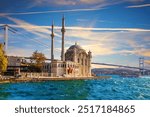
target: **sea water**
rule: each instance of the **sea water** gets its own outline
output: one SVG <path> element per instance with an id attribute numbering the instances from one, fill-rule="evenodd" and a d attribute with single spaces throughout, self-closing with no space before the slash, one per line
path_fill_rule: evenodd
<path id="1" fill-rule="evenodd" d="M 113 75 L 111 78 L 104 79 L 90 80 L 80 80 L 60 81 L 54 81 L 36 82 L 20 83 L 16 83 L 0 84 L 0 99 L 3 100 L 149 100 L 150 98 L 150 78 L 143 78 L 145 77 L 139 78 L 125 78 L 118 76 Z"/>

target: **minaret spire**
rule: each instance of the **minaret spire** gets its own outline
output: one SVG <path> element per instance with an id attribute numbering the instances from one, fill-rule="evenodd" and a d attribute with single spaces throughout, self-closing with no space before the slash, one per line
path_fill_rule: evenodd
<path id="1" fill-rule="evenodd" d="M 62 44 L 61 57 L 61 61 L 65 61 L 64 46 L 64 40 L 65 28 L 65 19 L 63 14 L 62 23 L 62 30 L 61 28 L 62 36 Z"/>
<path id="2" fill-rule="evenodd" d="M 51 61 L 54 60 L 54 20 L 52 23 L 51 36 Z"/>

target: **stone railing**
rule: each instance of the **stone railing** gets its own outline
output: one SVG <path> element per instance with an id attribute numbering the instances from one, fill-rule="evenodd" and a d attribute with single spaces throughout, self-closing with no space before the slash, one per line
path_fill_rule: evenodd
<path id="1" fill-rule="evenodd" d="M 37 78 L 42 77 L 50 77 L 52 75 L 49 73 L 43 73 L 45 72 L 40 73 L 32 72 L 33 73 L 27 72 L 22 72 L 20 73 L 22 77 L 32 77 L 30 78 L 35 77 Z"/>

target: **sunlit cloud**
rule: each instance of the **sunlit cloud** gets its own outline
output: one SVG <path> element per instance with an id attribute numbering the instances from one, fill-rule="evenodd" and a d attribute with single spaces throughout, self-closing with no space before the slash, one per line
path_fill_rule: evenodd
<path id="1" fill-rule="evenodd" d="M 117 52 L 113 51 L 113 47 L 107 47 L 107 48 L 100 44 L 94 44 L 92 45 L 83 45 L 82 47 L 86 50 L 88 51 L 89 50 L 92 52 L 93 56 L 102 55 L 109 55 L 114 54 Z"/>
<path id="2" fill-rule="evenodd" d="M 91 64 L 91 67 L 94 68 L 117 68 L 115 66 L 111 66 L 101 65 Z"/>
<path id="3" fill-rule="evenodd" d="M 150 49 L 146 49 L 144 50 L 143 50 L 139 53 L 143 56 L 150 57 Z"/>
<path id="4" fill-rule="evenodd" d="M 134 32 L 102 32 L 84 31 L 69 31 L 69 32 L 65 34 L 70 38 L 74 37 L 79 38 L 80 41 L 78 42 L 82 43 L 82 45 L 87 51 L 90 50 L 92 51 L 94 56 L 101 55 L 121 54 L 132 54 L 144 56 L 147 56 L 146 53 L 142 52 L 144 48 L 148 45 L 148 42 L 144 42 L 146 41 L 144 39 L 139 42 L 138 43 L 136 39 L 137 37 L 139 38 L 140 36 L 141 39 L 144 38 L 144 33 L 148 34 L 146 32 L 142 33 Z M 149 42 L 150 44 L 150 41 Z M 122 49 L 119 49 L 120 48 Z"/>
<path id="5" fill-rule="evenodd" d="M 150 55 L 149 50 L 146 49 L 147 44 L 150 42 L 149 39 L 149 35 L 146 38 L 145 34 L 149 34 L 149 33 L 150 30 L 146 29 L 132 28 L 96 28 L 92 27 L 88 28 L 84 27 L 69 27 L 67 26 L 66 28 L 65 39 L 66 37 L 65 44 L 67 44 L 67 48 L 66 49 L 75 42 L 78 41 L 79 45 L 80 45 L 87 51 L 92 51 L 93 56 L 104 55 L 123 54 L 132 54 L 144 56 L 148 56 Z M 50 34 L 50 26 L 39 26 L 28 23 L 28 22 L 7 16 L 6 18 L 12 21 L 17 24 L 10 24 L 10 26 L 23 29 L 26 31 L 38 36 L 39 37 L 37 40 L 33 39 L 36 41 L 41 44 L 43 43 L 42 40 L 43 38 L 50 39 L 50 37 L 48 37 Z M 60 43 L 61 43 L 61 33 L 60 31 L 61 27 L 59 26 L 55 26 L 55 35 L 58 36 L 59 39 L 55 40 Z M 143 39 L 139 43 L 136 39 L 137 37 Z M 56 49 L 59 53 L 61 48 L 56 47 L 55 49 Z"/>
<path id="6" fill-rule="evenodd" d="M 145 60 L 145 63 L 149 65 L 150 65 L 150 60 Z"/>

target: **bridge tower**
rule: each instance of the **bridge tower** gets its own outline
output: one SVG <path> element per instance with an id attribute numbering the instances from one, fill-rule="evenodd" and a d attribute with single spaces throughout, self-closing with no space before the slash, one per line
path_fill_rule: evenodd
<path id="1" fill-rule="evenodd" d="M 139 60 L 139 67 L 140 69 L 139 68 L 140 75 L 144 75 L 144 57 L 140 57 Z"/>
<path id="2" fill-rule="evenodd" d="M 2 26 L 0 26 L 0 29 L 4 29 L 4 49 L 6 56 L 7 54 L 8 49 L 7 51 L 8 48 L 8 31 L 12 31 L 10 32 L 15 33 L 17 32 L 17 30 L 13 28 L 6 24 Z"/>

